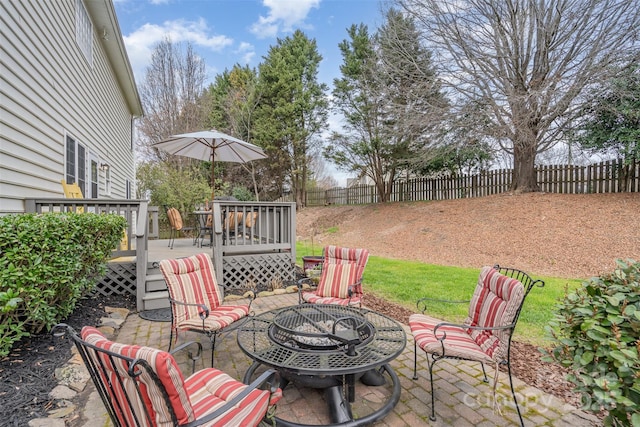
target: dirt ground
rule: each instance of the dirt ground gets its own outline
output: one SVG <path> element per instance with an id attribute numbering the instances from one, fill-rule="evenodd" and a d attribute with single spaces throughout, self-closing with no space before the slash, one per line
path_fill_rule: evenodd
<path id="1" fill-rule="evenodd" d="M 640 259 L 640 194 L 563 195 L 538 193 L 517 195 L 505 194 L 481 198 L 430 202 L 396 203 L 359 206 L 334 206 L 306 208 L 297 213 L 297 238 L 313 242 L 315 255 L 319 255 L 326 244 L 368 248 L 372 255 L 397 259 L 415 260 L 432 264 L 477 268 L 497 264 L 518 268 L 536 276 L 586 279 L 614 269 L 616 258 Z M 526 343 L 513 342 L 512 367 L 516 377 L 580 408 L 580 396 L 573 392 L 574 386 L 564 379 L 567 372 L 558 365 L 543 362 L 538 348 Z M 365 305 L 406 323 L 412 310 L 365 293 Z"/>
<path id="2" fill-rule="evenodd" d="M 299 239 L 313 240 L 317 254 L 325 244 L 368 248 L 371 255 L 398 259 L 413 260 L 434 264 L 477 268 L 498 263 L 504 266 L 516 267 L 533 275 L 586 279 L 614 269 L 616 258 L 631 258 L 640 261 L 640 193 L 622 194 L 565 195 L 542 193 L 504 194 L 478 198 L 428 202 L 392 203 L 371 205 L 314 207 L 301 209 L 297 214 L 297 233 Z"/>

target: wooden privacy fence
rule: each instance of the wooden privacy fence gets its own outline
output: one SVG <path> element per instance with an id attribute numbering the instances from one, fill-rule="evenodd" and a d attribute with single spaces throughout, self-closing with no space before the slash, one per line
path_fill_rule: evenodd
<path id="1" fill-rule="evenodd" d="M 621 160 L 611 160 L 586 166 L 560 165 L 540 166 L 536 168 L 536 178 L 541 191 L 552 193 L 577 194 L 588 193 L 640 192 L 640 162 L 630 166 L 624 165 Z M 509 169 L 498 169 L 470 175 L 447 176 L 435 178 L 415 178 L 394 183 L 389 201 L 417 201 L 440 200 L 487 196 L 510 191 L 513 170 Z M 375 185 L 357 185 L 346 188 L 334 188 L 327 190 L 309 190 L 306 194 L 306 206 L 318 206 L 332 204 L 343 205 L 377 203 L 378 193 Z"/>

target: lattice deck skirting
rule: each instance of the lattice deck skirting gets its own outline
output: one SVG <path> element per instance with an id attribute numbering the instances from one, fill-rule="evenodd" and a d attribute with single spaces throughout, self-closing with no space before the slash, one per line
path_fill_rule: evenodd
<path id="1" fill-rule="evenodd" d="M 295 280 L 295 263 L 290 253 L 286 252 L 284 253 L 274 253 L 228 256 L 223 257 L 223 282 L 227 291 L 233 292 L 246 290 L 248 281 L 254 284 L 250 287 L 267 288 L 274 281 L 286 282 Z"/>
<path id="2" fill-rule="evenodd" d="M 103 295 L 105 296 L 130 294 L 136 296 L 136 265 L 135 261 L 125 261 L 113 260 L 107 264 L 107 274 L 97 284 L 93 293 L 97 295 Z"/>

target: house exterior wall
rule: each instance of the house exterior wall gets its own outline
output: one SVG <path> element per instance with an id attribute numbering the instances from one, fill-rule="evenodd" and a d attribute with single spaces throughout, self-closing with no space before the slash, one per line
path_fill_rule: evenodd
<path id="1" fill-rule="evenodd" d="M 126 53 L 119 63 L 114 63 L 113 49 L 107 43 L 119 43 L 122 52 L 122 40 L 111 0 L 94 0 L 87 14 L 92 24 L 90 35 L 91 57 L 89 61 L 76 40 L 77 8 L 85 4 L 82 0 L 33 1 L 3 0 L 0 4 L 0 155 L 0 214 L 24 212 L 24 197 L 64 197 L 61 181 L 65 176 L 66 157 L 65 142 L 69 136 L 86 148 L 85 164 L 87 187 L 82 189 L 85 197 L 125 199 L 129 182 L 131 198 L 134 193 L 135 172 L 132 128 L 134 117 L 142 112 L 135 87 L 126 87 L 121 76 L 124 63 L 130 69 Z M 97 175 L 97 194 L 91 195 L 90 159 L 94 159 L 94 171 Z M 137 104 L 127 97 L 126 90 L 134 90 Z M 96 167 L 104 163 L 110 166 L 108 172 Z M 110 187 L 108 192 L 105 181 L 107 172 L 110 176 Z M 95 11 L 98 2 L 100 15 Z"/>

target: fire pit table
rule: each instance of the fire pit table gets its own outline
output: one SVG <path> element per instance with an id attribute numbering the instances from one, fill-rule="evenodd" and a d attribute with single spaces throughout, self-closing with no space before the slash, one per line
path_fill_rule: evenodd
<path id="1" fill-rule="evenodd" d="M 252 317 L 239 328 L 237 338 L 239 346 L 254 362 L 245 375 L 244 380 L 248 384 L 258 366 L 263 365 L 277 369 L 282 377 L 282 389 L 290 382 L 306 387 L 323 389 L 333 424 L 355 426 L 368 425 L 386 416 L 399 401 L 401 389 L 399 379 L 388 363 L 395 358 L 405 349 L 406 335 L 401 324 L 386 316 L 371 310 L 326 304 L 303 304 L 270 311 Z M 355 381 L 359 380 L 366 385 L 377 386 L 386 384 L 385 371 L 392 382 L 393 390 L 389 398 L 380 409 L 354 421 L 350 405 L 355 400 Z M 277 426 L 301 426 L 292 422 L 276 418 Z"/>

